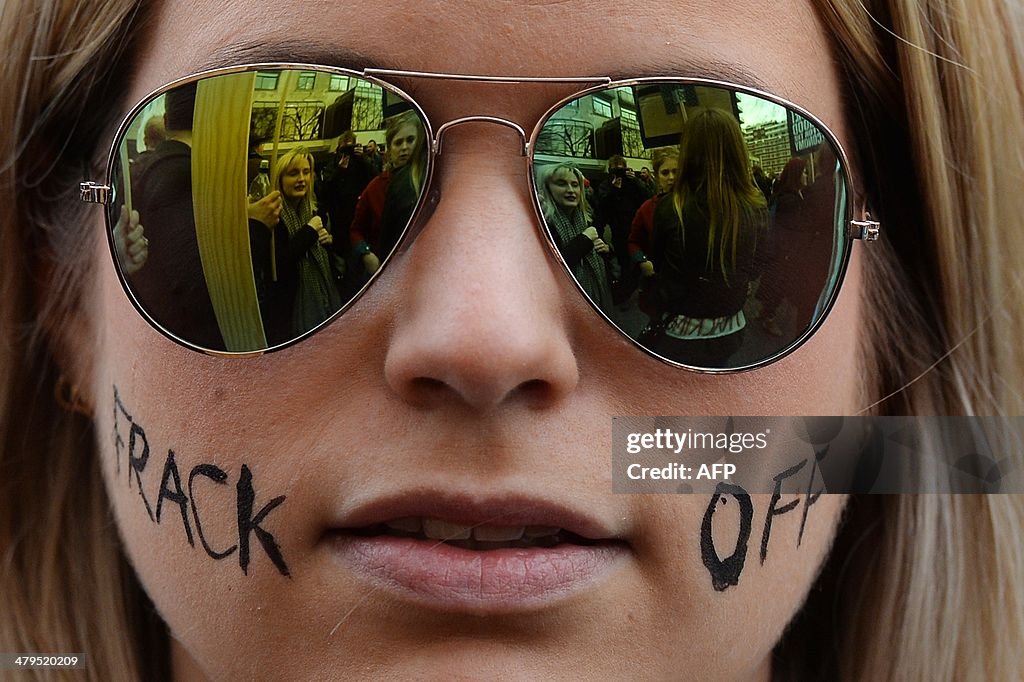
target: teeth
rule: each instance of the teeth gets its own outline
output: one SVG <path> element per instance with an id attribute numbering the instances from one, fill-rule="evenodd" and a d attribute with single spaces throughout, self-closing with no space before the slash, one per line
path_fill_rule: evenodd
<path id="1" fill-rule="evenodd" d="M 389 528 L 395 530 L 416 533 L 420 532 L 422 524 L 420 517 L 405 517 L 387 521 L 385 525 Z"/>
<path id="2" fill-rule="evenodd" d="M 487 543 L 510 543 L 535 541 L 542 543 L 549 541 L 557 543 L 557 537 L 562 529 L 558 527 L 536 526 L 503 526 L 493 525 L 467 526 L 434 518 L 412 517 L 402 517 L 386 521 L 384 525 L 391 530 L 409 534 L 417 534 L 430 539 L 449 541 L 477 541 Z"/>
<path id="3" fill-rule="evenodd" d="M 531 526 L 527 526 L 524 530 L 524 537 L 528 539 L 539 538 L 557 534 L 561 529 L 557 527 Z"/>
<path id="4" fill-rule="evenodd" d="M 423 519 L 423 531 L 428 538 L 442 540 L 466 540 L 470 538 L 472 534 L 472 527 L 447 522 L 435 519 Z"/>
<path id="5" fill-rule="evenodd" d="M 523 537 L 525 527 L 513 527 L 491 526 L 486 525 L 473 528 L 473 536 L 475 540 L 490 542 L 505 542 L 517 540 Z"/>

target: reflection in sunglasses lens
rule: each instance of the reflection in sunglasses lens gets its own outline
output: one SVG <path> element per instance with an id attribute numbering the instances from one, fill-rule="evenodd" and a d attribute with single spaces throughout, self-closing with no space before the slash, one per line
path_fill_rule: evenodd
<path id="1" fill-rule="evenodd" d="M 391 90 L 356 76 L 323 71 L 271 70 L 208 77 L 166 91 L 140 107 L 120 140 L 114 169 L 116 201 L 111 203 L 112 243 L 127 287 L 143 312 L 174 339 L 211 351 L 259 351 L 288 343 L 313 330 L 355 298 L 394 249 L 420 200 L 427 162 L 423 121 L 414 106 Z M 138 220 L 123 217 L 122 208 L 138 212 Z"/>
<path id="2" fill-rule="evenodd" d="M 357 297 L 396 246 L 421 201 L 427 164 L 426 126 L 415 106 L 387 86 L 339 72 L 278 69 L 211 76 L 172 88 L 139 106 L 118 143 L 113 171 L 116 200 L 110 203 L 111 241 L 123 277 L 140 310 L 166 334 L 193 347 L 220 352 L 260 351 L 290 343 L 320 326 Z M 648 83 L 593 91 L 560 107 L 543 123 L 534 146 L 535 179 L 545 224 L 579 288 L 621 331 L 650 352 L 677 363 L 705 369 L 736 369 L 758 365 L 795 347 L 819 323 L 832 300 L 849 248 L 842 231 L 846 211 L 845 176 L 830 135 L 797 111 L 763 97 L 720 86 L 674 83 Z"/>
<path id="3" fill-rule="evenodd" d="M 568 102 L 545 120 L 536 142 L 534 166 L 538 200 L 548 230 L 577 285 L 606 317 L 642 347 L 673 362 L 704 369 L 736 369 L 757 365 L 794 347 L 822 318 L 833 297 L 846 254 L 842 228 L 845 211 L 845 180 L 835 147 L 821 128 L 795 111 L 765 98 L 722 87 L 660 83 L 600 90 Z"/>

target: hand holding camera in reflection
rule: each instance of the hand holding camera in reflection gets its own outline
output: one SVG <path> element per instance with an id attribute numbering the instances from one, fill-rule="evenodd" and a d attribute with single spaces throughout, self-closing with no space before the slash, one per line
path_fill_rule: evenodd
<path id="1" fill-rule="evenodd" d="M 130 215 L 126 207 L 122 207 L 120 217 L 113 230 L 113 237 L 118 259 L 124 274 L 130 275 L 140 270 L 144 265 L 148 257 L 148 240 L 144 234 L 144 227 L 140 224 L 139 213 L 133 210 Z"/>
<path id="2" fill-rule="evenodd" d="M 282 208 L 282 199 L 280 191 L 273 191 L 258 201 L 248 204 L 248 214 L 249 218 L 256 220 L 263 224 L 269 228 L 273 228 L 279 221 Z"/>
<path id="3" fill-rule="evenodd" d="M 353 142 L 349 142 L 351 143 L 338 145 L 337 154 L 338 159 L 337 164 L 339 168 L 347 168 L 349 159 L 354 156 L 357 157 L 364 157 L 364 149 L 363 145 Z M 349 133 L 350 138 L 353 135 Z"/>

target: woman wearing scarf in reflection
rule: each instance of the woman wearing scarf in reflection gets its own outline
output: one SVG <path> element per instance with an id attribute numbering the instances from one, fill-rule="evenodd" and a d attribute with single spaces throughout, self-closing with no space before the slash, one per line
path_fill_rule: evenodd
<path id="1" fill-rule="evenodd" d="M 582 173 L 570 164 L 557 164 L 543 167 L 538 172 L 537 185 L 546 224 L 552 233 L 561 254 L 573 275 L 593 302 L 604 312 L 610 311 L 613 304 L 606 258 L 611 252 L 610 247 L 598 234 L 597 229 L 591 225 L 592 213 L 584 194 L 584 179 Z"/>
<path id="2" fill-rule="evenodd" d="M 341 300 L 331 263 L 333 237 L 321 217 L 317 215 L 314 188 L 315 173 L 312 156 L 305 148 L 300 147 L 283 154 L 275 167 L 272 186 L 282 193 L 283 200 L 280 220 L 287 232 L 285 287 L 295 290 L 292 320 L 294 334 L 300 334 L 317 326 L 341 307 Z"/>

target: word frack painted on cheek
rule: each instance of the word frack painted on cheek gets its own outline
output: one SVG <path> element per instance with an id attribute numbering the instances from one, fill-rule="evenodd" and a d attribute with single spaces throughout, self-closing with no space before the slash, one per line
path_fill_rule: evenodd
<path id="1" fill-rule="evenodd" d="M 284 576 L 291 575 L 275 536 L 264 527 L 267 517 L 286 500 L 285 496 L 277 496 L 255 511 L 256 494 L 251 469 L 243 463 L 235 486 L 234 502 L 237 520 L 237 543 L 226 547 L 215 549 L 204 533 L 196 491 L 204 479 L 220 486 L 226 486 L 229 474 L 215 464 L 203 463 L 192 467 L 183 486 L 175 452 L 168 448 L 156 496 L 155 510 L 146 491 L 143 476 L 150 464 L 151 450 L 145 430 L 126 409 L 115 385 L 113 412 L 113 436 L 116 458 L 116 470 L 119 475 L 125 458 L 128 487 L 137 489 L 147 515 L 152 522 L 160 525 L 165 511 L 172 505 L 177 507 L 188 543 L 194 548 L 196 535 L 206 554 L 217 561 L 237 554 L 240 568 L 247 576 L 251 558 L 251 541 L 254 536 L 279 573 Z M 202 498 L 210 499 L 205 492 Z"/>

